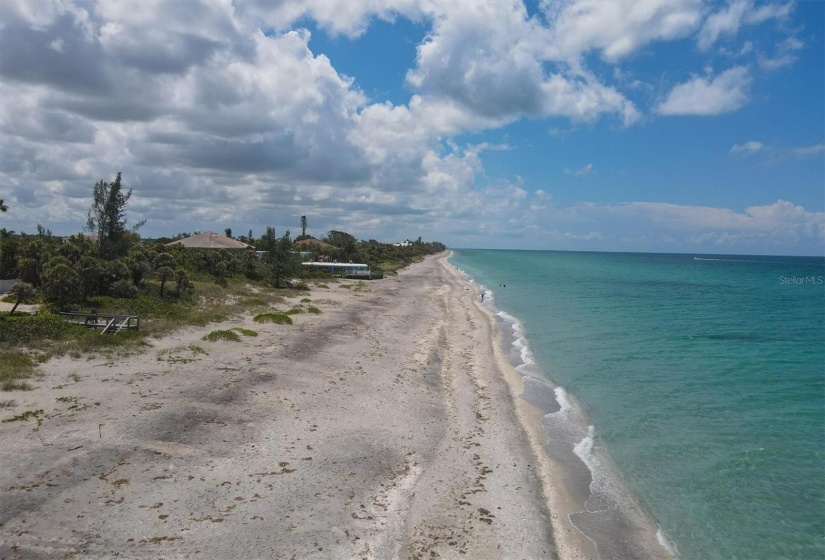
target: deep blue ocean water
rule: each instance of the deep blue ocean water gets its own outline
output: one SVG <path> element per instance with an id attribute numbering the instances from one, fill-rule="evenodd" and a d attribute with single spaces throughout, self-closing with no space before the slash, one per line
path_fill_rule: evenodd
<path id="1" fill-rule="evenodd" d="M 532 369 L 564 389 L 579 404 L 593 428 L 592 442 L 685 560 L 825 559 L 825 258 L 521 251 L 455 250 L 450 262 L 488 290 L 486 303 L 516 319 L 535 364 Z"/>

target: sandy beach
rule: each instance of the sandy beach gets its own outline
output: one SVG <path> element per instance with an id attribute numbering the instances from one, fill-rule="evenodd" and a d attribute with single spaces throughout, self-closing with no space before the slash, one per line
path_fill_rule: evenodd
<path id="1" fill-rule="evenodd" d="M 0 558 L 474 558 L 591 558 L 594 553 L 568 523 L 564 488 L 553 487 L 553 467 L 540 457 L 543 440 L 538 409 L 519 398 L 521 379 L 502 356 L 495 320 L 479 305 L 479 295 L 440 258 L 431 257 L 393 277 L 369 283 L 344 282 L 313 290 L 309 297 L 322 313 L 293 315 L 294 325 L 256 324 L 249 315 L 218 325 L 189 329 L 160 340 L 138 355 L 111 359 L 63 358 L 44 364 L 34 391 L 3 393 L 0 417 L 5 420 L 27 411 L 44 410 L 40 417 L 0 424 L 2 443 L 0 524 Z M 259 332 L 238 342 L 201 340 L 211 330 L 244 327 Z"/>

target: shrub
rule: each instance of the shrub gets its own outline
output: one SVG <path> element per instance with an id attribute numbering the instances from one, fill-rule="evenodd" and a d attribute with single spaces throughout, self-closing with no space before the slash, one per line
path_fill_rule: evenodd
<path id="1" fill-rule="evenodd" d="M 299 308 L 293 308 L 283 312 L 281 312 L 285 315 L 293 315 L 298 314 L 304 312 Z"/>
<path id="2" fill-rule="evenodd" d="M 48 313 L 42 313 L 37 315 L 24 315 L 6 316 L 0 315 L 0 343 L 7 344 L 24 344 L 47 339 L 62 339 L 69 333 L 77 329 L 67 322 L 61 316 Z"/>
<path id="3" fill-rule="evenodd" d="M 309 307 L 305 310 L 309 313 L 316 314 L 320 314 L 321 312 L 321 310 L 315 307 Z"/>
<path id="4" fill-rule="evenodd" d="M 238 327 L 231 329 L 238 332 L 244 335 L 245 336 L 253 336 L 255 337 L 259 335 L 256 331 L 239 327 Z"/>
<path id="5" fill-rule="evenodd" d="M 203 339 L 204 340 L 213 342 L 219 340 L 235 341 L 236 342 L 240 341 L 238 334 L 230 330 L 216 330 L 204 336 Z"/>
<path id="6" fill-rule="evenodd" d="M 114 283 L 111 288 L 111 292 L 114 297 L 121 298 L 131 298 L 137 296 L 138 290 L 131 279 L 121 279 Z"/>
<path id="7" fill-rule="evenodd" d="M 50 300 L 55 301 L 61 309 L 69 302 L 73 301 L 78 296 L 80 288 L 80 278 L 74 270 L 64 263 L 59 262 L 48 268 L 47 272 L 43 276 L 43 289 L 46 295 Z"/>
<path id="8" fill-rule="evenodd" d="M 255 316 L 253 320 L 260 323 L 269 322 L 280 324 L 293 324 L 292 320 L 289 316 L 282 313 L 268 313 Z"/>

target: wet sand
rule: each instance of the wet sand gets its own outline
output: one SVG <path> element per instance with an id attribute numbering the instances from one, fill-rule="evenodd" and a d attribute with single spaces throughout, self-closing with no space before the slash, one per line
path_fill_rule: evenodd
<path id="1" fill-rule="evenodd" d="M 295 325 L 256 324 L 250 316 L 156 340 L 148 351 L 124 358 L 60 359 L 44 364 L 35 391 L 1 394 L 0 401 L 17 401 L 0 409 L 0 420 L 41 408 L 41 417 L 0 424 L 0 558 L 593 558 L 594 550 L 568 522 L 575 500 L 567 501 L 555 472 L 540 450 L 545 441 L 539 408 L 513 396 L 521 392 L 521 379 L 502 354 L 498 328 L 470 285 L 432 256 L 391 278 L 364 284 L 349 282 L 314 289 L 309 298 L 324 313 L 294 315 Z M 245 327 L 260 333 L 237 342 L 200 340 L 210 330 Z"/>

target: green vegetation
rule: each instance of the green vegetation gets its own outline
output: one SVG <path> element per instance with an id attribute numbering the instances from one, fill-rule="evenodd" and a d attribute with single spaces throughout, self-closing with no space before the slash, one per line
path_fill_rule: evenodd
<path id="1" fill-rule="evenodd" d="M 2 350 L 0 353 L 0 389 L 7 391 L 12 390 L 29 390 L 33 387 L 26 380 L 30 378 L 34 375 L 34 362 L 30 356 L 17 350 Z"/>
<path id="2" fill-rule="evenodd" d="M 220 340 L 239 342 L 240 338 L 237 333 L 231 330 L 215 330 L 204 336 L 202 340 L 210 341 L 214 342 Z"/>
<path id="3" fill-rule="evenodd" d="M 252 319 L 256 322 L 262 323 L 266 322 L 270 322 L 278 324 L 286 324 L 290 325 L 293 324 L 292 320 L 289 316 L 282 313 L 269 313 L 257 315 Z"/>
<path id="4" fill-rule="evenodd" d="M 29 410 L 10 418 L 1 420 L 3 423 L 7 423 L 19 421 L 27 421 L 31 418 L 38 419 L 38 426 L 42 421 L 39 417 L 44 414 L 44 409 L 39 409 L 37 410 Z"/>
<path id="5" fill-rule="evenodd" d="M 0 230 L 0 279 L 21 279 L 6 300 L 15 303 L 11 313 L 0 313 L 0 390 L 31 389 L 28 379 L 36 374 L 37 366 L 55 356 L 67 354 L 78 359 L 85 354 L 104 354 L 114 363 L 114 355 L 129 355 L 147 345 L 147 337 L 160 337 L 185 326 L 204 326 L 251 312 L 258 323 L 292 324 L 290 314 L 322 312 L 316 307 L 302 308 L 312 302 L 305 292 L 312 287 L 328 289 L 337 279 L 302 266 L 289 230 L 280 236 L 269 226 L 260 238 L 240 235 L 237 239 L 252 246 L 241 253 L 223 250 L 189 249 L 165 243 L 189 237 L 188 233 L 144 243 L 136 231 L 143 223 L 127 228 L 126 207 L 133 191 L 124 186 L 121 172 L 113 182 L 100 181 L 94 185 L 85 229 L 95 235 L 75 235 L 65 239 L 55 237 L 50 230 L 38 224 L 36 235 Z M 420 238 L 404 248 L 374 241 L 359 241 L 349 233 L 332 230 L 321 242 L 300 246 L 314 260 L 366 262 L 376 271 L 390 272 L 445 248 L 441 243 L 422 243 Z M 67 322 L 57 311 L 140 316 L 140 331 L 122 331 L 113 336 Z M 210 333 L 208 340 L 239 340 L 238 334 L 257 337 L 256 331 L 238 328 Z M 203 349 L 193 345 L 189 354 L 166 357 L 171 362 L 192 361 Z M 39 313 L 30 316 L 17 310 L 21 303 L 40 303 Z M 270 312 L 294 297 L 300 298 L 301 305 L 282 312 Z M 366 283 L 342 284 L 346 289 L 365 290 Z M 300 239 L 315 239 L 306 234 L 307 222 L 303 216 Z M 262 259 L 255 251 L 265 252 Z"/>

